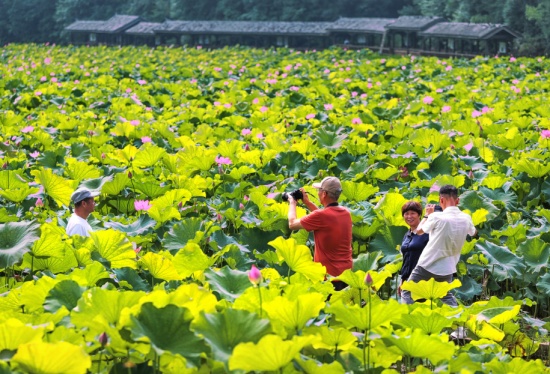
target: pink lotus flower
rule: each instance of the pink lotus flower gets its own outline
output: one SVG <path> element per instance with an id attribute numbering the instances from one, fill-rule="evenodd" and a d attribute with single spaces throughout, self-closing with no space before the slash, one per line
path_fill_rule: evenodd
<path id="1" fill-rule="evenodd" d="M 52 59 L 48 57 L 44 59 L 44 64 L 47 65 L 51 64 L 52 60 Z"/>
<path id="2" fill-rule="evenodd" d="M 220 166 L 221 165 L 228 165 L 232 164 L 231 159 L 227 157 L 218 156 L 215 158 L 215 162 Z"/>
<path id="3" fill-rule="evenodd" d="M 425 104 L 429 104 L 428 105 L 432 103 L 434 99 L 434 98 L 430 96 L 426 96 L 423 100 L 424 105 Z"/>
<path id="4" fill-rule="evenodd" d="M 259 133 L 255 136 L 259 139 L 263 139 L 264 137 L 263 133 L 259 132 L 261 133 Z"/>
<path id="5" fill-rule="evenodd" d="M 291 86 L 289 89 L 292 91 L 299 91 L 300 88 L 296 86 Z"/>
<path id="6" fill-rule="evenodd" d="M 546 139 L 550 138 L 550 130 L 542 130 L 541 133 L 541 137 L 545 139 Z"/>
<path id="7" fill-rule="evenodd" d="M 251 134 L 252 131 L 248 128 L 244 128 L 241 132 L 241 135 L 244 136 Z"/>
<path id="8" fill-rule="evenodd" d="M 467 144 L 463 147 L 468 153 L 473 147 L 473 143 L 471 142 Z"/>
<path id="9" fill-rule="evenodd" d="M 35 94 L 37 96 L 41 96 L 42 94 L 42 92 L 40 91 L 36 91 Z"/>
<path id="10" fill-rule="evenodd" d="M 151 205 L 148 200 L 135 200 L 134 202 L 134 206 L 136 211 L 146 211 L 150 209 L 151 207 Z"/>
<path id="11" fill-rule="evenodd" d="M 260 109 L 260 112 L 264 113 L 268 111 L 268 108 L 266 106 L 262 106 Z"/>
<path id="12" fill-rule="evenodd" d="M 34 127 L 29 125 L 29 126 L 24 127 L 21 131 L 23 133 L 29 133 L 34 131 Z"/>
<path id="13" fill-rule="evenodd" d="M 373 284 L 373 280 L 371 274 L 368 272 L 366 275 L 365 279 L 365 283 L 367 286 L 371 286 Z"/>
<path id="14" fill-rule="evenodd" d="M 249 272 L 248 273 L 248 277 L 250 281 L 254 286 L 258 286 L 262 281 L 262 276 L 260 270 L 254 265 L 253 264 Z"/>
<path id="15" fill-rule="evenodd" d="M 476 118 L 482 115 L 482 113 L 480 111 L 474 110 L 471 115 L 473 117 L 471 118 Z"/>
<path id="16" fill-rule="evenodd" d="M 326 110 L 328 111 L 333 109 L 333 105 L 331 104 L 324 104 L 325 111 Z"/>
<path id="17" fill-rule="evenodd" d="M 152 139 L 148 136 L 143 136 L 141 139 L 142 143 L 151 143 L 152 141 Z"/>
<path id="18" fill-rule="evenodd" d="M 41 82 L 43 82 L 47 80 L 47 77 L 46 76 L 42 76 L 40 79 Z"/>
<path id="19" fill-rule="evenodd" d="M 138 126 L 140 123 L 140 121 L 138 120 L 133 120 L 129 122 L 131 123 L 130 124 L 134 126 Z"/>
<path id="20" fill-rule="evenodd" d="M 493 111 L 493 109 L 486 106 L 484 106 L 481 111 L 482 115 L 483 114 Z"/>
<path id="21" fill-rule="evenodd" d="M 309 120 L 315 118 L 315 114 L 307 114 L 305 118 Z"/>
<path id="22" fill-rule="evenodd" d="M 436 192 L 440 190 L 440 186 L 438 185 L 436 184 L 438 183 L 434 183 L 430 189 L 429 192 Z"/>
<path id="23" fill-rule="evenodd" d="M 451 107 L 449 106 L 446 106 L 442 107 L 442 108 L 441 112 L 444 113 L 451 111 Z"/>
<path id="24" fill-rule="evenodd" d="M 40 154 L 38 151 L 35 151 L 31 153 L 30 152 L 29 156 L 36 159 Z"/>
<path id="25" fill-rule="evenodd" d="M 136 82 L 140 85 L 144 85 L 148 82 L 145 80 L 139 80 Z"/>
<path id="26" fill-rule="evenodd" d="M 43 207 L 44 205 L 44 204 L 41 198 L 38 198 L 36 201 L 35 206 L 38 207 Z"/>
<path id="27" fill-rule="evenodd" d="M 362 124 L 362 120 L 360 118 L 356 117 L 352 119 L 352 124 Z"/>
<path id="28" fill-rule="evenodd" d="M 108 344 L 108 337 L 106 333 L 104 331 L 99 337 L 99 342 L 103 348 L 104 347 Z"/>
<path id="29" fill-rule="evenodd" d="M 511 62 L 515 62 L 516 60 L 516 58 L 514 57 L 510 57 L 509 61 Z"/>

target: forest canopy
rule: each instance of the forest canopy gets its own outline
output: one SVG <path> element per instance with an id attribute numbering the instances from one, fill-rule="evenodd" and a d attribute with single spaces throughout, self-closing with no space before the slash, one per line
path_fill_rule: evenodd
<path id="1" fill-rule="evenodd" d="M 167 19 L 180 20 L 243 20 L 266 21 L 334 21 L 340 17 L 396 17 L 403 15 L 441 16 L 452 22 L 497 23 L 505 24 L 523 35 L 519 53 L 532 55 L 545 54 L 550 51 L 550 0 L 383 0 L 263 0 L 259 1 L 241 0 L 99 0 L 91 2 L 86 0 L 0 0 L 0 44 L 10 43 L 45 42 L 65 43 L 69 40 L 63 30 L 69 24 L 77 20 L 105 20 L 116 14 L 126 14 L 139 15 L 148 21 L 161 22 Z"/>

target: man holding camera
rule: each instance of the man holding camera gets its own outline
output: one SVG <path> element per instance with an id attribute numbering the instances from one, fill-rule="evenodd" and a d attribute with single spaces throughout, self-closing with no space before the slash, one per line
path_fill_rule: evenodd
<path id="1" fill-rule="evenodd" d="M 319 202 L 323 205 L 323 209 L 319 209 L 315 204 L 310 201 L 305 190 L 301 188 L 304 203 L 311 213 L 304 217 L 298 219 L 296 213 L 296 201 L 292 194 L 288 195 L 289 207 L 288 216 L 289 226 L 291 230 L 305 229 L 309 232 L 313 231 L 315 244 L 314 261 L 319 262 L 326 267 L 328 274 L 335 277 L 341 274 L 344 270 L 352 268 L 352 225 L 351 214 L 346 208 L 339 206 L 338 200 L 343 188 L 337 177 L 325 177 L 322 182 L 312 184 L 318 191 Z M 343 281 L 332 281 L 335 289 L 340 290 L 347 286 Z"/>
<path id="2" fill-rule="evenodd" d="M 419 225 L 417 231 L 419 235 L 429 233 L 429 240 L 408 280 L 413 282 L 426 281 L 433 278 L 438 282 L 452 282 L 464 243 L 468 235 L 473 236 L 477 233 L 470 215 L 461 212 L 458 207 L 459 201 L 457 188 L 451 185 L 447 185 L 440 188 L 439 195 L 439 201 L 443 211 L 434 213 L 435 204 L 427 204 L 426 213 Z M 442 298 L 442 302 L 452 306 L 459 306 L 453 294 L 449 292 L 446 296 Z M 409 291 L 402 290 L 402 299 L 407 304 L 415 303 Z"/>

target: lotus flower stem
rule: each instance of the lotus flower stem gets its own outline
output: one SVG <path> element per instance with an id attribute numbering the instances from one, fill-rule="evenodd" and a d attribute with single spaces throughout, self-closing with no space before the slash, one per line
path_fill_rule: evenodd
<path id="1" fill-rule="evenodd" d="M 256 288 L 258 289 L 260 304 L 260 317 L 261 319 L 263 315 L 262 298 L 261 291 L 261 287 L 259 286 Z"/>
<path id="2" fill-rule="evenodd" d="M 103 352 L 103 348 L 100 352 L 97 368 L 97 372 L 98 374 L 101 373 L 101 365 Z"/>

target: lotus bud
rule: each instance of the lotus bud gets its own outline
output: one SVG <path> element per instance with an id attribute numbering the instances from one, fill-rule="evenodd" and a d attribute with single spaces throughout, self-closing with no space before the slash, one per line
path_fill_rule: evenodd
<path id="1" fill-rule="evenodd" d="M 370 274 L 371 273 L 367 273 L 366 277 L 365 278 L 365 282 L 367 286 L 371 286 L 373 284 L 373 280 Z"/>
<path id="2" fill-rule="evenodd" d="M 106 158 L 106 154 L 104 153 L 102 153 L 101 156 L 102 159 L 105 159 Z"/>
<path id="3" fill-rule="evenodd" d="M 252 265 L 252 266 L 249 272 L 248 271 L 248 276 L 251 283 L 256 286 L 260 284 L 262 281 L 262 276 L 260 270 L 254 265 Z"/>
<path id="4" fill-rule="evenodd" d="M 217 219 L 220 223 L 222 220 L 222 215 L 219 213 L 217 213 Z"/>
<path id="5" fill-rule="evenodd" d="M 244 210 L 244 206 L 241 202 L 239 205 L 239 209 L 242 210 Z"/>
<path id="6" fill-rule="evenodd" d="M 183 203 L 180 201 L 178 204 L 178 209 L 180 209 L 180 211 L 183 207 Z"/>
<path id="7" fill-rule="evenodd" d="M 35 204 L 37 208 L 38 207 L 43 207 L 44 205 L 44 204 L 41 198 L 38 198 Z"/>
<path id="8" fill-rule="evenodd" d="M 108 343 L 108 337 L 106 333 L 104 331 L 99 337 L 99 342 L 104 348 Z"/>
<path id="9" fill-rule="evenodd" d="M 133 175 L 131 171 L 129 171 L 128 174 L 128 178 L 131 179 L 132 179 Z"/>
<path id="10" fill-rule="evenodd" d="M 6 161 L 2 166 L 3 169 L 7 169 L 8 168 L 8 164 Z"/>
<path id="11" fill-rule="evenodd" d="M 246 144 L 244 148 L 245 151 L 249 151 L 250 149 L 250 148 L 248 144 Z"/>
<path id="12" fill-rule="evenodd" d="M 475 178 L 474 177 L 473 171 L 471 169 L 468 174 L 468 177 L 471 179 Z"/>

